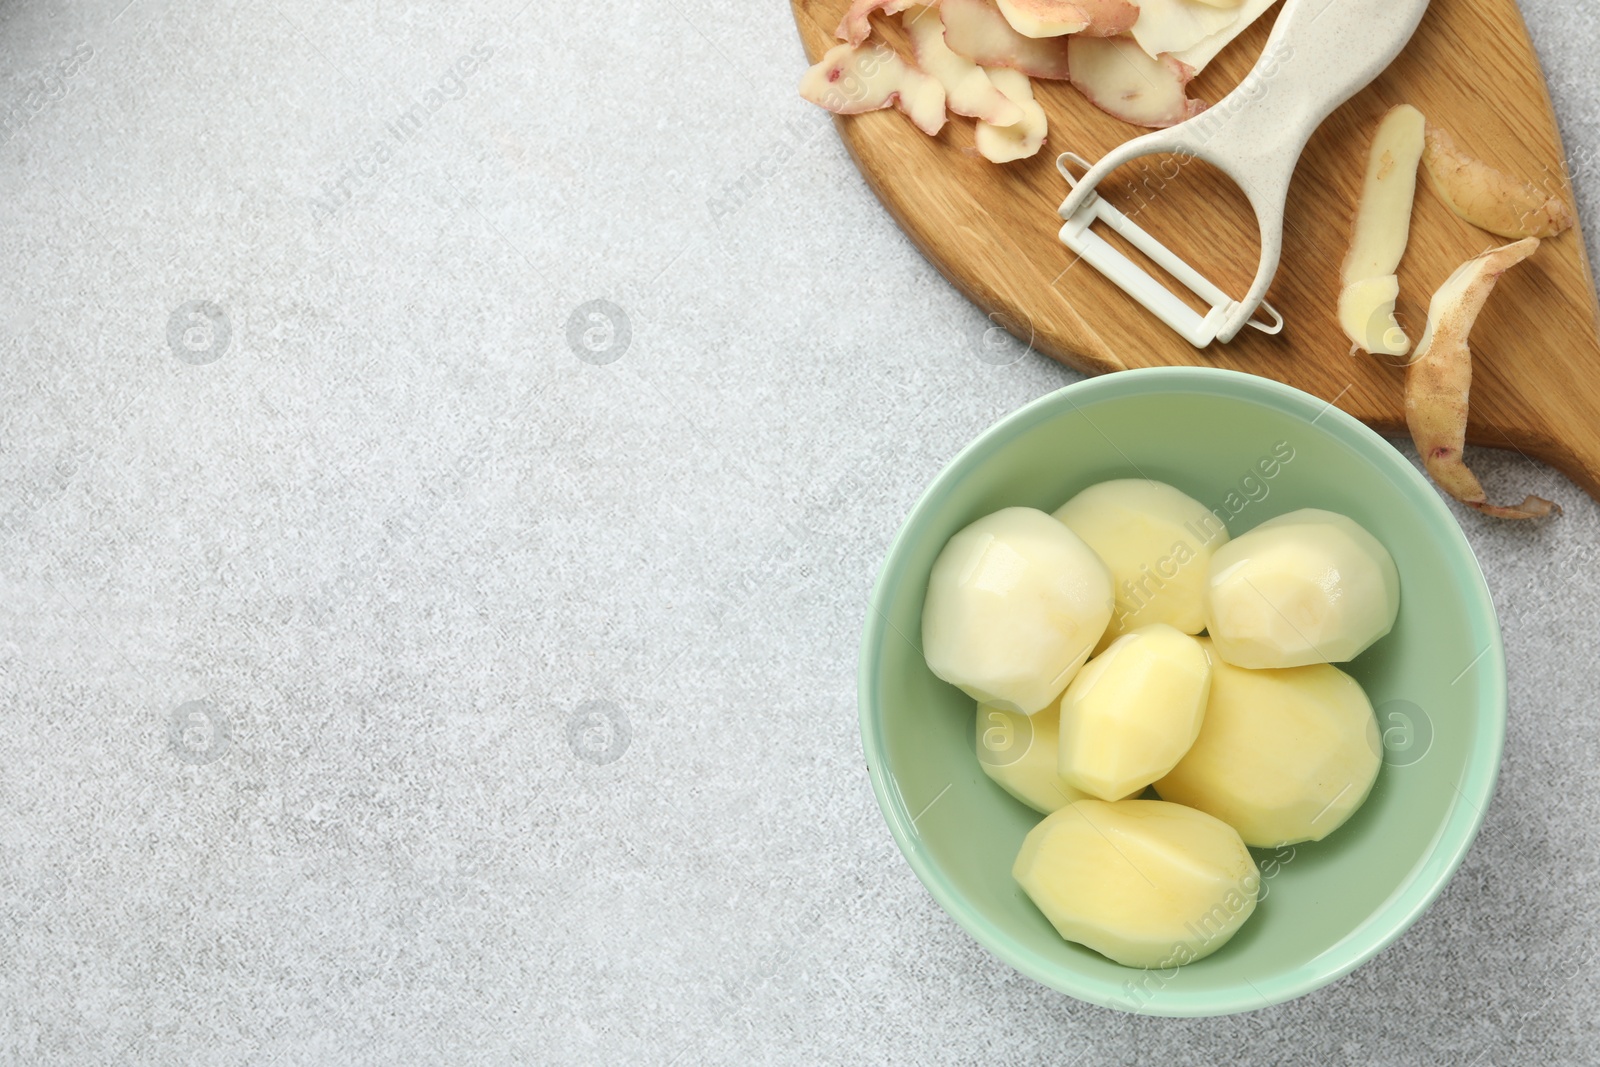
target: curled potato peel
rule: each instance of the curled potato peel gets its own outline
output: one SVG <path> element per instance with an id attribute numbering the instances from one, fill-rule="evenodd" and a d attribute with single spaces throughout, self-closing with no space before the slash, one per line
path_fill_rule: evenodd
<path id="1" fill-rule="evenodd" d="M 1407 424 L 1427 471 L 1452 497 L 1490 516 L 1513 519 L 1530 519 L 1560 513 L 1560 508 L 1552 502 L 1529 494 L 1520 505 L 1500 506 L 1489 504 L 1485 491 L 1463 458 L 1471 376 L 1471 354 L 1468 341 L 1472 326 L 1501 275 L 1536 252 L 1541 241 L 1532 237 L 1490 250 L 1464 264 L 1437 290 L 1430 303 L 1426 332 L 1407 371 L 1405 382 L 1405 409 Z"/>

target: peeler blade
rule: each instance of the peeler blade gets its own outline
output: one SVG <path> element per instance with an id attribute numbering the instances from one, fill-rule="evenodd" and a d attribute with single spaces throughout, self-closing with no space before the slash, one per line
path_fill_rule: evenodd
<path id="1" fill-rule="evenodd" d="M 1095 191 L 1090 193 L 1065 220 L 1059 235 L 1062 242 L 1196 347 L 1205 348 L 1215 341 L 1223 324 L 1241 305 Z M 1203 316 L 1091 228 L 1097 220 L 1107 225 L 1211 307 Z M 1267 334 L 1277 334 L 1283 327 L 1283 316 L 1263 300 L 1259 306 L 1270 316 L 1270 322 L 1248 321 L 1248 325 Z M 1088 169 L 1089 163 L 1070 152 L 1058 158 L 1058 168 L 1074 188 L 1078 182 L 1068 163 Z"/>

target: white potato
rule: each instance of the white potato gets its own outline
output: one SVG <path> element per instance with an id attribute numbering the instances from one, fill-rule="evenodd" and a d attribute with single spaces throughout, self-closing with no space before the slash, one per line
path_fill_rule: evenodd
<path id="1" fill-rule="evenodd" d="M 1155 624 L 1122 636 L 1080 670 L 1059 702 L 1059 774 L 1069 785 L 1101 800 L 1113 800 L 1135 793 L 1172 770 L 1198 736 L 1209 692 L 1212 667 L 1206 651 L 1197 640 L 1166 624 Z"/>
<path id="2" fill-rule="evenodd" d="M 1206 628 L 1220 658 L 1238 667 L 1276 668 L 1349 661 L 1389 632 L 1399 611 L 1399 573 L 1386 548 L 1362 527 L 1343 515 L 1317 509 L 1303 509 L 1271 519 L 1219 549 L 1212 558 L 1206 592 Z"/>
<path id="3" fill-rule="evenodd" d="M 1238 834 L 1225 823 L 1194 809 L 1160 801 L 1129 800 L 1112 803 L 1091 799 L 1074 802 L 1046 818 L 1027 835 L 1013 868 L 1013 876 L 1063 938 L 1084 945 L 1126 966 L 1167 968 L 1206 957 L 1226 943 L 1256 907 L 1260 878 L 1253 860 Z"/>
<path id="4" fill-rule="evenodd" d="M 1120 479 L 1100 483 L 1083 490 L 1053 513 L 1098 554 L 1111 570 L 1117 609 L 1101 647 L 1128 631 L 1153 623 L 1166 623 L 1188 634 L 1199 634 L 1205 625 L 1203 597 L 1212 554 L 1230 539 L 1225 523 L 1198 501 L 1167 484 L 1144 479 Z"/>
<path id="5" fill-rule="evenodd" d="M 930 670 L 981 702 L 1030 715 L 1052 703 L 1084 663 L 1104 631 L 1112 613 L 1111 576 L 1103 563 L 1077 535 L 1045 512 L 1014 506 L 977 520 L 951 538 L 932 567 L 922 617 L 922 648 Z"/>
<path id="6" fill-rule="evenodd" d="M 980 764 L 987 775 L 1016 799 L 1042 813 L 1049 814 L 1070 803 L 1085 797 L 1084 793 L 1068 784 L 1058 772 L 1058 728 L 1059 704 L 1053 704 L 1031 716 L 979 703 L 976 715 L 976 749 Z"/>
<path id="7" fill-rule="evenodd" d="M 1371 704 L 1357 681 L 1327 663 L 1270 671 L 1236 667 L 1214 657 L 1210 696 L 1198 738 L 1171 772 L 1154 784 L 1161 798 L 1204 811 L 1228 823 L 1252 847 L 1269 847 L 1321 839 L 1343 824 L 1368 797 L 1381 763 L 1381 739 Z"/>

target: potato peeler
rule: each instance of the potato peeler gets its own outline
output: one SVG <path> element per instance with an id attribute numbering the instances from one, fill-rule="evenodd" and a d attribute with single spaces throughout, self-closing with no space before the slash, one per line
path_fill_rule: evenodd
<path id="1" fill-rule="evenodd" d="M 1263 299 L 1281 260 L 1284 211 L 1291 179 L 1307 141 L 1326 117 L 1384 70 L 1412 37 L 1430 0 L 1286 0 L 1259 61 L 1237 88 L 1218 103 L 1185 122 L 1125 142 L 1091 166 L 1079 156 L 1063 152 L 1056 164 L 1072 188 L 1058 212 L 1065 221 L 1060 240 L 1200 349 L 1214 341 L 1230 342 L 1246 324 L 1271 335 L 1281 331 L 1284 318 Z M 1236 301 L 1095 192 L 1101 181 L 1117 167 L 1154 153 L 1199 158 L 1217 167 L 1240 185 L 1254 210 L 1260 230 L 1261 262 L 1246 297 Z M 1090 228 L 1095 220 L 1102 221 L 1211 306 L 1204 317 Z M 1269 321 L 1254 318 L 1263 308 Z M 1087 171 L 1076 177 L 1073 166 Z"/>

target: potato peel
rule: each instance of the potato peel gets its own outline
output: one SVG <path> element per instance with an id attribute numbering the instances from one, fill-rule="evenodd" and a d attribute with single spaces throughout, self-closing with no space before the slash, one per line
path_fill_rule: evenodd
<path id="1" fill-rule="evenodd" d="M 1243 0 L 1236 8 L 1237 18 L 1224 29 L 1210 35 L 1193 46 L 1173 56 L 1199 73 L 1219 54 L 1279 0 Z M 1230 5 L 1213 3 L 1213 6 L 1225 7 Z M 1200 0 L 1207 3 L 1212 0 Z"/>
<path id="2" fill-rule="evenodd" d="M 1352 225 L 1350 246 L 1341 268 L 1341 291 L 1338 304 L 1339 322 L 1356 351 L 1402 357 L 1410 351 L 1410 341 L 1393 314 L 1399 289 L 1396 271 L 1408 244 L 1419 159 L 1424 151 L 1425 120 L 1421 112 L 1409 105 L 1398 105 L 1385 114 L 1374 134 L 1368 155 L 1363 187 Z"/>
<path id="3" fill-rule="evenodd" d="M 1158 57 L 1163 53 L 1177 54 L 1197 46 L 1214 34 L 1223 32 L 1239 20 L 1241 14 L 1238 9 L 1213 6 L 1193 0 L 1140 0 L 1138 17 L 1129 32 L 1149 56 Z"/>
<path id="4" fill-rule="evenodd" d="M 945 40 L 943 22 L 938 8 L 933 6 L 910 6 L 901 15 L 902 26 L 910 41 L 914 58 L 919 67 L 940 81 L 946 91 L 948 109 L 955 114 L 972 117 L 999 127 L 1011 126 L 1023 120 L 1024 110 L 997 87 L 983 68 L 950 50 Z"/>
<path id="5" fill-rule="evenodd" d="M 879 10 L 885 15 L 896 15 L 917 4 L 923 0 L 854 0 L 836 29 L 836 37 L 854 46 L 861 46 L 871 34 L 870 15 Z"/>
<path id="6" fill-rule="evenodd" d="M 1552 502 L 1530 495 L 1518 506 L 1491 506 L 1479 481 L 1463 461 L 1471 375 L 1471 356 L 1468 340 L 1473 324 L 1501 275 L 1536 252 L 1541 241 L 1531 237 L 1483 253 L 1456 270 L 1437 291 L 1430 302 L 1427 327 L 1404 379 L 1406 422 L 1429 475 L 1454 498 L 1489 516 L 1512 519 L 1530 519 L 1560 513 L 1560 508 Z"/>
<path id="7" fill-rule="evenodd" d="M 1500 236 L 1514 239 L 1531 237 L 1546 238 L 1558 236 L 1574 224 L 1573 212 L 1564 200 L 1535 185 L 1510 176 L 1460 150 L 1446 131 L 1429 123 L 1426 129 L 1426 147 L 1422 158 L 1434 189 L 1456 214 L 1473 225 Z"/>
<path id="8" fill-rule="evenodd" d="M 904 60 L 881 40 L 871 40 L 860 46 L 841 44 L 831 49 L 801 77 L 799 91 L 802 98 L 838 115 L 852 115 L 895 106 L 904 113 L 924 132 L 936 136 L 946 121 L 946 93 L 940 82 Z"/>
<path id="9" fill-rule="evenodd" d="M 1035 39 L 1082 33 L 1093 36 L 1110 36 L 1127 32 L 1141 16 L 1141 8 L 1124 0 L 997 0 L 998 8 L 1009 24 L 1020 34 Z"/>
<path id="10" fill-rule="evenodd" d="M 992 68 L 985 71 L 994 86 L 1021 110 L 1022 117 L 1018 122 L 1002 126 L 981 121 L 975 127 L 975 147 L 984 158 L 997 164 L 1033 157 L 1045 143 L 1048 128 L 1046 114 L 1035 100 L 1030 80 L 1018 71 L 1002 68 Z"/>
<path id="11" fill-rule="evenodd" d="M 1114 117 L 1133 124 L 1153 128 L 1166 128 L 1199 114 L 1207 105 L 1187 96 L 1187 88 L 1195 70 L 1169 55 L 1151 59 L 1131 37 L 1100 38 L 1075 35 L 1068 40 L 1072 84 L 1093 104 Z"/>
<path id="12" fill-rule="evenodd" d="M 1077 36 L 1036 38 L 1025 36 L 1012 27 L 992 0 L 941 0 L 939 7 L 945 30 L 946 43 L 950 50 L 984 67 L 1004 67 L 1018 71 L 1032 78 L 1068 80 L 1070 73 L 1067 44 Z"/>

